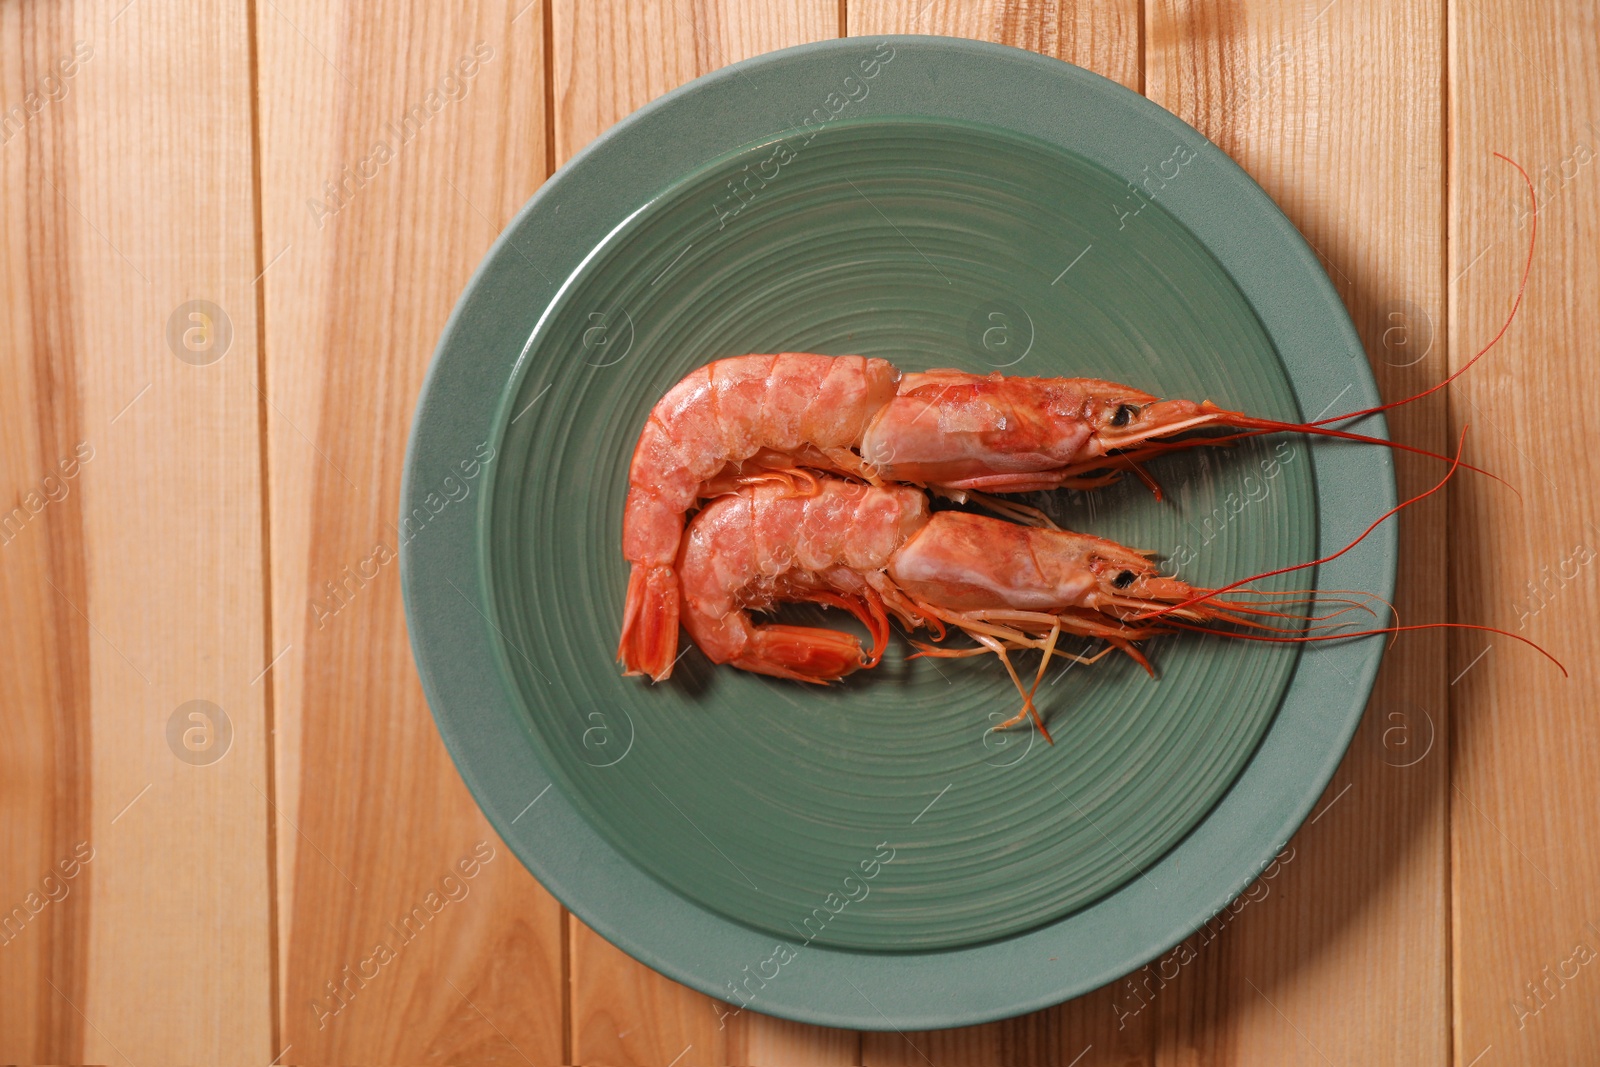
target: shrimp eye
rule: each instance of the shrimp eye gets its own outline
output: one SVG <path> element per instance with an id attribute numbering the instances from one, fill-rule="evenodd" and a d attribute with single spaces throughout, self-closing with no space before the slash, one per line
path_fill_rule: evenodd
<path id="1" fill-rule="evenodd" d="M 1125 427 L 1133 417 L 1138 414 L 1140 408 L 1127 404 L 1123 404 L 1118 406 L 1109 425 L 1119 428 Z"/>
<path id="2" fill-rule="evenodd" d="M 1129 570 L 1122 570 L 1112 581 L 1113 586 L 1118 589 L 1126 589 L 1135 579 L 1135 574 Z"/>

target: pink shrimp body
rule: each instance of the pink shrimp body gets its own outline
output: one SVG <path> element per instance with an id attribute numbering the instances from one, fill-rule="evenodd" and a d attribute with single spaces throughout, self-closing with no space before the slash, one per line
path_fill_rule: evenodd
<path id="1" fill-rule="evenodd" d="M 800 496 L 776 486 L 756 486 L 713 501 L 689 524 L 678 565 L 683 597 L 682 616 L 685 628 L 709 659 L 758 673 L 812 682 L 832 681 L 877 660 L 887 636 L 887 620 L 868 579 L 883 572 L 894 552 L 929 521 L 928 506 L 923 492 L 905 487 L 878 488 L 829 479 L 812 495 Z M 875 652 L 866 654 L 854 636 L 834 630 L 776 624 L 755 626 L 749 617 L 750 610 L 765 610 L 785 601 L 818 601 L 852 609 L 875 635 Z"/>
<path id="2" fill-rule="evenodd" d="M 1083 534 L 1025 526 L 982 515 L 947 510 L 933 515 L 928 524 L 893 556 L 886 571 L 899 590 L 918 600 L 953 612 L 1010 610 L 1054 614 L 1075 609 L 1097 612 L 1115 620 L 1130 617 L 1154 604 L 1179 603 L 1196 595 L 1196 589 L 1181 581 L 1160 575 L 1147 556 L 1111 541 Z"/>
<path id="3" fill-rule="evenodd" d="M 618 655 L 628 674 L 648 674 L 657 682 L 669 676 L 676 653 L 678 625 L 678 583 L 673 571 L 688 510 L 695 505 L 706 481 L 764 450 L 780 453 L 855 448 L 870 418 L 894 396 L 900 373 L 884 360 L 788 353 L 727 358 L 693 371 L 669 391 L 653 409 L 634 452 L 624 522 L 623 551 L 632 566 Z"/>
<path id="4" fill-rule="evenodd" d="M 1124 385 L 1092 379 L 1009 377 L 995 373 L 983 376 L 948 369 L 904 375 L 897 396 L 877 413 L 860 443 L 860 455 L 881 479 L 917 482 L 946 488 L 1014 492 L 1058 487 L 1071 481 L 1070 468 L 1154 437 L 1176 433 L 1212 422 L 1216 406 L 1184 400 L 1164 401 Z"/>
<path id="5" fill-rule="evenodd" d="M 1191 599 L 1203 591 L 1159 574 L 1146 556 L 1107 540 L 1064 531 L 1033 528 L 986 516 L 949 511 L 930 515 L 923 493 L 907 487 L 873 487 L 825 477 L 808 496 L 779 485 L 754 485 L 709 503 L 688 526 L 677 568 L 683 592 L 683 625 L 709 659 L 754 672 L 812 682 L 829 682 L 879 660 L 888 639 L 887 615 L 893 614 L 910 628 L 956 626 L 979 638 L 978 652 L 1044 646 L 1043 634 L 1064 632 L 1104 638 L 1128 652 L 1132 642 L 1166 630 L 1127 621 L 1142 612 Z M 788 601 L 812 601 L 846 608 L 858 616 L 875 638 L 870 653 L 850 634 L 822 628 L 753 624 L 749 614 Z M 1187 619 L 1227 618 L 1220 610 L 1204 604 L 1181 613 Z"/>

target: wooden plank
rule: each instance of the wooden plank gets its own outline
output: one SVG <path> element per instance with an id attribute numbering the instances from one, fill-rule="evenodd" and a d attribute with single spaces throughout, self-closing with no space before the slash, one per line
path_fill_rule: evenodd
<path id="1" fill-rule="evenodd" d="M 0 538 L 0 639 L 4 645 L 0 901 L 11 921 L 0 946 L 0 1059 L 16 1062 L 265 1062 L 272 1055 L 265 730 L 261 671 L 264 642 L 250 86 L 248 21 L 242 8 L 181 2 L 135 6 L 0 5 L 0 227 L 0 296 L 8 361 L 0 398 L 4 531 Z M 196 699 L 215 707 L 191 723 L 183 706 Z M 188 317 L 191 300 L 207 300 L 202 320 Z"/>
<path id="2" fill-rule="evenodd" d="M 298 0 L 268 0 L 255 8 L 260 68 L 262 241 L 271 521 L 276 780 L 282 1039 L 291 1062 L 562 1062 L 564 1055 L 560 910 L 490 829 L 448 758 L 425 705 L 408 646 L 396 566 L 398 487 L 412 411 L 431 352 L 455 299 L 495 235 L 547 175 L 543 8 L 523 0 L 443 6 L 415 1 L 345 7 Z"/>
<path id="3" fill-rule="evenodd" d="M 1592 4 L 1554 4 L 1534 20 L 1514 4 L 1483 2 L 1450 4 L 1452 142 L 1450 247 L 1452 366 L 1462 367 L 1499 329 L 1525 261 L 1532 226 L 1526 188 L 1514 169 L 1491 153 L 1502 152 L 1524 166 L 1538 190 L 1538 242 L 1522 309 L 1503 341 L 1450 391 L 1452 427 L 1471 426 L 1470 457 L 1514 481 L 1523 499 L 1476 479 L 1453 488 L 1451 500 L 1453 615 L 1463 621 L 1499 627 L 1544 644 L 1573 672 L 1569 681 L 1529 649 L 1492 635 L 1462 632 L 1450 644 L 1454 780 L 1451 798 L 1456 1063 L 1490 1065 L 1600 1062 L 1600 907 L 1600 831 L 1593 816 L 1600 799 L 1593 758 L 1600 745 L 1594 710 L 1599 525 L 1591 491 L 1600 436 L 1588 414 L 1600 400 L 1592 372 L 1600 227 L 1594 207 L 1600 171 L 1600 30 Z"/>
<path id="4" fill-rule="evenodd" d="M 725 65 L 772 50 L 840 35 L 840 7 L 834 0 L 787 3 L 776 0 L 719 0 L 709 3 L 675 0 L 638 5 L 620 1 L 555 0 L 553 7 L 554 141 L 558 165 L 624 116 L 679 85 Z M 858 1062 L 859 1044 L 855 1033 L 807 1026 L 746 1012 L 723 1019 L 728 1007 L 663 977 L 630 959 L 574 918 L 570 920 L 573 1062 L 616 1064 L 830 1064 Z"/>
<path id="5" fill-rule="evenodd" d="M 55 62 L 65 56 L 76 81 L 81 74 L 70 13 L 29 19 L 21 5 L 0 6 L 0 127 L 1 207 L 0 291 L 5 351 L 18 355 L 0 378 L 0 568 L 0 638 L 7 667 L 0 675 L 0 872 L 0 1058 L 9 1062 L 82 1062 L 84 1026 L 70 1005 L 85 1003 L 91 870 L 76 862 L 73 846 L 92 837 L 90 743 L 92 710 L 87 680 L 91 632 L 69 605 L 88 602 L 83 487 L 89 481 L 74 451 L 84 439 L 77 373 L 81 350 L 66 284 L 73 273 L 72 230 L 82 225 L 40 176 L 65 185 L 64 159 L 78 148 L 80 124 L 94 122 L 72 95 L 53 102 L 35 87 L 42 76 L 63 77 Z"/>
<path id="6" fill-rule="evenodd" d="M 1365 1062 L 1443 1063 L 1447 1060 L 1446 679 L 1441 631 L 1402 634 L 1388 652 L 1362 728 L 1312 819 L 1296 834 L 1279 876 L 1173 985 L 1158 991 L 1148 1009 L 1158 1020 L 1158 1062 L 1296 1063 Z M 1360 331 L 1384 396 L 1405 397 L 1443 378 L 1446 366 L 1443 303 L 1443 10 L 1437 3 L 1361 0 L 1295 5 L 1256 0 L 1240 5 L 1167 1 L 1149 7 L 1146 92 L 1220 144 L 1265 187 L 1318 252 Z M 1398 614 L 1406 623 L 1445 619 L 1445 508 L 1433 499 L 1401 519 Z M 1397 440 L 1448 451 L 1443 400 L 1438 396 L 1391 412 L 1388 425 Z M 1443 472 L 1433 461 L 1395 454 L 1402 499 L 1432 483 Z"/>

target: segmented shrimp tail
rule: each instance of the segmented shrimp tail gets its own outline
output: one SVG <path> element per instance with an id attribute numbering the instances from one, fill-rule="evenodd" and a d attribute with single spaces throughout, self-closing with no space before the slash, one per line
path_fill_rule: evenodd
<path id="1" fill-rule="evenodd" d="M 679 622 L 679 583 L 672 567 L 634 564 L 630 576 L 617 658 L 628 676 L 647 675 L 656 683 L 670 677 L 677 653 Z"/>
<path id="2" fill-rule="evenodd" d="M 863 666 L 866 659 L 859 641 L 853 635 L 823 628 L 773 624 L 753 627 L 748 644 L 741 654 L 728 662 L 742 669 L 755 673 L 798 681 L 822 684 L 836 681 Z"/>

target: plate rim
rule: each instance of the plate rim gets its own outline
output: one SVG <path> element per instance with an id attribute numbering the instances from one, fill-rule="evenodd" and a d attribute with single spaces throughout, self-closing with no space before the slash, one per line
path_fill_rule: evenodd
<path id="1" fill-rule="evenodd" d="M 813 42 L 743 60 L 692 81 L 644 106 L 603 133 L 554 173 L 508 224 L 477 268 L 446 323 L 419 396 L 408 443 L 401 489 L 400 578 L 413 655 L 436 725 L 473 797 L 507 845 L 544 887 L 606 939 L 655 970 L 722 1001 L 733 1002 L 701 959 L 685 962 L 681 936 L 653 934 L 648 927 L 688 922 L 691 927 L 733 926 L 741 936 L 719 938 L 747 950 L 727 961 L 726 974 L 738 978 L 738 963 L 757 964 L 774 939 L 689 902 L 613 853 L 556 789 L 533 821 L 517 826 L 538 800 L 522 805 L 533 789 L 527 771 L 553 784 L 526 727 L 492 710 L 500 671 L 476 677 L 462 666 L 495 647 L 488 607 L 487 568 L 476 534 L 490 496 L 486 475 L 477 503 L 406 534 L 406 526 L 436 481 L 440 455 L 448 473 L 463 429 L 446 425 L 466 406 L 494 420 L 499 395 L 482 396 L 482 387 L 502 382 L 528 358 L 544 317 L 570 282 L 572 270 L 558 268 L 559 284 L 527 255 L 526 237 L 562 228 L 553 218 L 574 200 L 573 180 L 587 181 L 577 192 L 618 183 L 603 168 L 644 155 L 629 143 L 676 109 L 706 112 L 761 78 L 790 75 L 887 44 L 894 62 L 905 55 L 927 101 L 916 115 L 889 110 L 860 117 L 966 117 L 938 108 L 938 75 L 952 64 L 975 76 L 967 90 L 1004 97 L 1008 78 L 1052 84 L 1057 96 L 1104 107 L 1105 114 L 1133 112 L 1144 124 L 1125 133 L 1134 140 L 1159 132 L 1178 135 L 1218 172 L 1198 193 L 1213 187 L 1243 199 L 1254 240 L 1269 237 L 1293 266 L 1301 310 L 1323 318 L 1324 347 L 1344 357 L 1356 403 L 1378 394 L 1369 363 L 1349 315 L 1307 243 L 1260 186 L 1204 136 L 1146 98 L 1083 68 L 1021 49 L 960 38 L 877 34 Z M 1370 637 L 1299 659 L 1281 704 L 1255 751 L 1212 810 L 1146 871 L 1164 868 L 1241 793 L 1261 787 L 1253 774 L 1278 735 L 1279 747 L 1312 744 L 1322 759 L 1303 759 L 1293 797 L 1270 795 L 1277 817 L 1242 834 L 1250 848 L 1227 868 L 1238 873 L 1159 901 L 1139 901 L 1134 879 L 1086 908 L 1027 932 L 980 944 L 925 952 L 889 953 L 804 946 L 806 956 L 828 958 L 828 966 L 806 968 L 751 1002 L 748 1009 L 815 1024 L 872 1030 L 941 1028 L 976 1024 L 1043 1008 L 1084 993 L 1160 957 L 1226 907 L 1282 849 L 1314 805 L 1342 759 L 1366 706 L 1385 642 Z M 1099 961 L 1032 992 L 1019 987 L 998 995 L 975 988 L 971 971 L 982 971 L 990 982 L 1018 973 L 1018 955 L 1058 933 L 1071 942 L 1069 926 L 1090 913 L 1140 926 L 1130 909 L 1160 904 L 1167 919 L 1130 937 L 1114 929 Z M 480 356 L 472 330 L 484 321 L 479 304 L 528 298 L 526 291 L 505 284 L 508 275 L 526 274 L 530 265 L 549 283 L 532 328 L 518 328 L 524 339 L 510 360 Z M 1342 486 L 1352 466 L 1378 478 L 1360 487 L 1377 514 L 1396 500 L 1392 459 L 1381 449 L 1333 462 L 1326 448 L 1311 447 L 1320 542 L 1340 532 L 1323 502 L 1325 478 Z M 1260 248 L 1242 239 L 1226 255 L 1194 227 L 1193 181 L 1162 203 L 1230 273 L 1272 338 L 1299 403 L 1310 368 L 1290 366 L 1279 335 L 1257 302 L 1265 285 L 1240 282 L 1241 255 Z M 1336 707 L 1319 709 L 1320 733 L 1283 717 L 1310 664 L 1318 675 L 1333 662 L 1352 694 Z M 1392 595 L 1398 537 L 1388 523 L 1364 547 L 1366 586 L 1385 598 Z M 641 900 L 605 890 L 598 878 L 605 874 L 654 887 L 656 898 Z M 1066 141 L 1071 133 L 1042 138 L 1126 177 L 1129 170 Z M 860 998 L 828 996 L 824 980 L 841 973 Z M 652 199 L 653 194 L 615 207 L 614 229 Z M 782 130 L 763 117 L 765 126 L 736 143 L 752 143 Z M 1039 137 L 1015 118 L 987 125 Z M 855 982 L 858 978 L 890 1005 L 887 1012 Z M 517 765 L 508 756 L 520 736 L 524 763 Z M 488 309 L 507 334 L 505 307 Z M 1380 415 L 1369 432 L 1388 436 Z M 502 691 L 503 712 L 518 703 Z M 467 590 L 448 579 L 451 572 L 471 585 Z M 453 588 L 453 595 L 440 590 L 440 576 Z M 658 184 L 671 185 L 677 177 L 668 172 Z M 524 784 L 513 798 L 505 787 Z M 958 967 L 967 979 L 949 977 Z"/>

